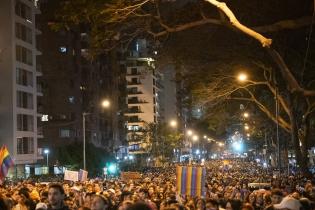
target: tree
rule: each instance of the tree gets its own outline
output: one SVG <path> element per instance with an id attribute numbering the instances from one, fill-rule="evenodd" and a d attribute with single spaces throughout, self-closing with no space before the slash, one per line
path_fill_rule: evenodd
<path id="1" fill-rule="evenodd" d="M 97 52 L 106 46 L 110 49 L 121 43 L 130 43 L 131 40 L 139 36 L 146 37 L 149 33 L 154 39 L 163 38 L 170 34 L 195 28 L 204 25 L 225 26 L 241 32 L 259 41 L 266 50 L 277 67 L 278 75 L 284 83 L 285 89 L 283 91 L 289 100 L 287 106 L 289 113 L 289 119 L 291 126 L 291 137 L 295 146 L 297 158 L 302 170 L 306 170 L 306 152 L 309 142 L 302 142 L 302 147 L 300 148 L 300 140 L 306 141 L 308 134 L 309 126 L 308 119 L 310 115 L 314 110 L 314 99 L 315 91 L 312 91 L 314 84 L 311 80 L 305 81 L 305 70 L 304 66 L 299 76 L 303 79 L 299 81 L 293 71 L 288 66 L 278 51 L 273 48 L 272 40 L 259 33 L 265 33 L 278 32 L 285 29 L 294 29 L 313 24 L 311 16 L 301 16 L 301 14 L 309 13 L 311 6 L 310 1 L 298 1 L 291 5 L 295 12 L 292 19 L 279 20 L 277 13 L 286 2 L 284 1 L 270 2 L 266 1 L 261 5 L 264 10 L 269 12 L 272 8 L 273 15 L 266 15 L 258 21 L 247 21 L 248 25 L 260 23 L 260 26 L 248 27 L 240 23 L 230 8 L 224 3 L 215 0 L 195 1 L 151 1 L 147 0 L 131 1 L 109 1 L 105 3 L 101 1 L 69 0 L 63 6 L 62 17 L 66 26 L 71 26 L 72 24 L 87 23 L 91 26 L 92 36 L 92 44 Z M 251 4 L 244 2 L 236 1 L 230 3 L 234 12 L 256 16 L 258 1 Z M 251 96 L 251 100 L 257 100 L 244 88 L 242 89 Z M 217 9 L 217 13 L 209 6 L 215 6 Z M 284 128 L 284 121 L 279 122 Z M 190 10 L 190 14 L 184 11 Z M 242 3 L 242 8 L 238 6 Z M 301 7 L 302 3 L 305 7 Z M 283 102 L 282 106 L 285 107 Z"/>
<path id="2" fill-rule="evenodd" d="M 82 169 L 83 161 L 82 163 L 83 157 L 83 144 L 81 143 L 73 143 L 63 147 L 55 148 L 57 152 L 57 158 L 59 165 L 64 166 L 71 169 L 76 170 Z M 86 152 L 87 160 L 86 158 L 87 164 L 87 169 L 90 175 L 94 176 L 102 174 L 103 170 L 103 169 L 106 165 L 107 162 L 115 161 L 113 154 L 108 154 L 108 151 L 105 150 L 94 146 L 95 145 L 87 143 L 86 148 Z M 71 151 L 71 153 L 68 152 Z"/>
<path id="3" fill-rule="evenodd" d="M 183 137 L 181 133 L 173 128 L 172 128 L 165 123 L 157 123 L 159 124 L 152 123 L 148 123 L 144 129 L 144 133 L 143 137 L 147 140 L 149 141 L 150 149 L 147 151 L 153 158 L 158 159 L 162 162 L 171 161 L 175 158 L 174 155 L 174 150 L 179 150 L 182 146 L 182 137 Z"/>

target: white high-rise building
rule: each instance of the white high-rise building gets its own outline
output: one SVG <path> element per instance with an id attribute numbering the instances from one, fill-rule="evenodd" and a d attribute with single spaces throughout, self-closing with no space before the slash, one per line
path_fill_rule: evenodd
<path id="1" fill-rule="evenodd" d="M 127 135 L 129 154 L 140 154 L 147 153 L 150 146 L 148 141 L 142 136 L 144 131 L 150 123 L 157 123 L 159 118 L 159 102 L 158 95 L 161 88 L 159 86 L 159 75 L 154 66 L 154 60 L 146 54 L 147 44 L 145 40 L 138 40 L 136 44 L 136 49 L 127 60 L 127 70 L 126 74 L 127 86 L 127 92 L 128 96 L 127 99 L 128 109 L 125 115 L 127 117 L 128 137 Z"/>
<path id="2" fill-rule="evenodd" d="M 35 164 L 39 158 L 37 144 L 38 139 L 42 137 L 37 126 L 40 116 L 37 109 L 37 97 L 42 95 L 41 91 L 41 87 L 38 83 L 37 80 L 41 73 L 36 63 L 36 57 L 42 53 L 37 50 L 36 43 L 36 36 L 41 33 L 36 27 L 35 20 L 35 16 L 40 13 L 36 0 L 1 0 L 0 3 L 0 145 L 6 145 L 15 163 L 16 169 L 23 170 L 26 164 Z"/>

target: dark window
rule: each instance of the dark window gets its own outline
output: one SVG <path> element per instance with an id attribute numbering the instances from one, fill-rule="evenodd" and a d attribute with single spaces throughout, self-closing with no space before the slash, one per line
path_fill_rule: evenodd
<path id="1" fill-rule="evenodd" d="M 30 7 L 19 1 L 17 1 L 15 7 L 15 11 L 16 15 L 20 16 L 22 18 L 29 21 L 32 21 L 32 12 Z"/>
<path id="2" fill-rule="evenodd" d="M 132 83 L 138 83 L 138 79 L 136 78 L 132 78 Z"/>
<path id="3" fill-rule="evenodd" d="M 33 87 L 33 73 L 23 69 L 19 68 L 17 68 L 16 71 L 16 80 L 17 84 L 25 86 L 28 86 Z"/>
<path id="4" fill-rule="evenodd" d="M 17 91 L 17 107 L 21 108 L 32 109 L 33 109 L 33 95 L 30 93 L 23 92 L 21 91 Z"/>
<path id="5" fill-rule="evenodd" d="M 15 30 L 16 36 L 17 38 L 29 43 L 32 44 L 32 30 L 26 26 L 20 23 L 16 23 Z"/>
<path id="6" fill-rule="evenodd" d="M 20 137 L 22 138 L 17 138 L 17 154 L 33 154 L 34 152 L 34 139 L 31 137 Z"/>
<path id="7" fill-rule="evenodd" d="M 18 114 L 17 115 L 17 130 L 20 131 L 33 131 L 34 125 L 33 118 L 34 117 L 30 115 Z"/>
<path id="8" fill-rule="evenodd" d="M 137 73 L 137 68 L 131 68 L 131 74 L 136 75 Z"/>
<path id="9" fill-rule="evenodd" d="M 30 65 L 32 65 L 33 61 L 32 60 L 32 51 L 24 47 L 17 45 L 16 48 L 16 60 L 23 63 Z"/>

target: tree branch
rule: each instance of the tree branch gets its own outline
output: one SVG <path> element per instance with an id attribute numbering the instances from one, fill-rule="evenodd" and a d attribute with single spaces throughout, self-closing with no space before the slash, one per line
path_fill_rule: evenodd
<path id="1" fill-rule="evenodd" d="M 225 3 L 217 1 L 218 0 L 204 0 L 215 6 L 220 10 L 224 12 L 229 19 L 231 24 L 244 33 L 256 39 L 261 43 L 263 47 L 270 47 L 272 43 L 272 40 L 267 38 L 253 30 L 242 24 L 238 21 L 234 14 Z"/>

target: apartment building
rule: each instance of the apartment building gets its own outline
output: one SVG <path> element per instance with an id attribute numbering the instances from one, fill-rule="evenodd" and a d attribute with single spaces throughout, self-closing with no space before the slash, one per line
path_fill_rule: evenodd
<path id="1" fill-rule="evenodd" d="M 40 25 L 42 30 L 41 42 L 43 54 L 40 61 L 43 67 L 44 95 L 41 99 L 40 103 L 47 120 L 43 122 L 43 131 L 45 137 L 41 143 L 41 147 L 50 149 L 49 160 L 49 165 L 62 164 L 58 157 L 58 149 L 67 145 L 75 143 L 82 143 L 84 134 L 82 125 L 83 121 L 82 117 L 83 113 L 87 113 L 85 119 L 86 123 L 85 135 L 87 144 L 92 143 L 94 146 L 105 149 L 110 153 L 115 152 L 125 140 L 125 131 L 124 116 L 121 111 L 124 109 L 125 103 L 123 91 L 120 91 L 120 86 L 125 86 L 125 78 L 120 76 L 119 50 L 102 54 L 98 56 L 93 60 L 88 59 L 90 38 L 88 26 L 74 27 L 69 30 L 53 31 L 50 26 L 56 22 L 55 13 L 59 8 L 61 0 L 44 0 L 41 5 Z M 103 100 L 109 100 L 110 106 L 105 109 L 101 105 Z"/>
<path id="2" fill-rule="evenodd" d="M 151 123 L 157 123 L 159 119 L 159 111 L 160 107 L 159 102 L 159 93 L 161 89 L 161 86 L 158 80 L 161 78 L 154 65 L 154 59 L 149 56 L 148 46 L 146 40 L 137 40 L 135 49 L 130 51 L 130 55 L 127 57 L 126 66 L 127 94 L 127 102 L 128 108 L 125 114 L 127 125 L 128 134 L 127 135 L 129 154 L 143 154 L 149 152 L 150 148 L 150 142 L 145 136 L 145 131 Z"/>
<path id="3" fill-rule="evenodd" d="M 36 0 L 1 0 L 0 3 L 0 145 L 6 145 L 16 165 L 15 170 L 16 174 L 20 173 L 24 173 L 26 165 L 35 164 L 40 156 L 38 152 L 38 142 L 43 137 L 38 128 L 38 125 L 42 115 L 38 113 L 37 102 L 37 98 L 42 96 L 41 86 L 38 80 L 42 75 L 39 64 L 37 66 L 37 57 L 42 53 L 37 49 L 36 42 L 36 36 L 41 33 L 36 27 L 36 15 L 40 13 Z"/>

